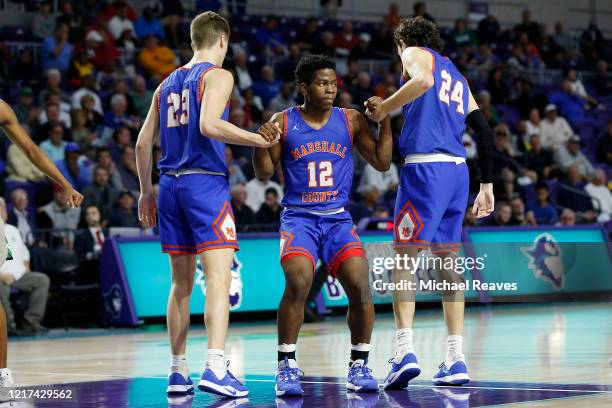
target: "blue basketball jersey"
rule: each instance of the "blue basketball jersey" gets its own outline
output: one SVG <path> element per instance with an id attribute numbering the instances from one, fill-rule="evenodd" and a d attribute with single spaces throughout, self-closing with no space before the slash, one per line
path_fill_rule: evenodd
<path id="1" fill-rule="evenodd" d="M 348 203 L 353 176 L 352 139 L 349 119 L 344 109 L 334 107 L 327 123 L 319 130 L 312 129 L 302 118 L 299 107 L 293 107 L 284 111 L 284 123 L 281 160 L 285 181 L 285 194 L 281 204 L 285 207 L 299 207 L 317 211 L 337 209 L 344 206 Z"/>
<path id="2" fill-rule="evenodd" d="M 203 90 L 203 77 L 210 70 L 218 67 L 210 63 L 205 62 L 196 64 L 190 68 L 180 67 L 168 76 L 163 82 L 160 89 L 158 105 L 160 110 L 160 134 L 162 153 L 158 166 L 161 171 L 188 169 L 202 169 L 212 172 L 228 175 L 229 173 L 225 159 L 225 143 L 210 138 L 200 132 L 199 120 Z M 221 118 L 226 121 L 229 116 L 229 104 L 225 109 Z"/>
<path id="3" fill-rule="evenodd" d="M 432 71 L 435 85 L 419 97 L 403 107 L 403 115 L 404 121 L 399 142 L 401 155 L 437 153 L 443 153 L 459 157 L 466 157 L 466 151 L 462 141 L 462 136 L 465 130 L 465 120 L 468 108 L 469 94 L 468 82 L 449 59 L 428 48 L 421 48 L 433 55 L 433 64 Z"/>

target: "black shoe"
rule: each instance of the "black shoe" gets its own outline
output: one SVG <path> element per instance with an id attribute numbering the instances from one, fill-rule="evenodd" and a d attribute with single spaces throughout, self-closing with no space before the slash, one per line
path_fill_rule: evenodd
<path id="1" fill-rule="evenodd" d="M 304 322 L 306 323 L 310 323 L 319 322 L 324 320 L 324 318 L 317 313 L 316 309 L 315 309 L 307 304 L 306 303 L 304 310 Z"/>
<path id="2" fill-rule="evenodd" d="M 22 328 L 24 332 L 30 333 L 34 335 L 41 334 L 47 334 L 49 331 L 49 329 L 39 323 L 26 321 L 25 323 L 24 321 Z"/>

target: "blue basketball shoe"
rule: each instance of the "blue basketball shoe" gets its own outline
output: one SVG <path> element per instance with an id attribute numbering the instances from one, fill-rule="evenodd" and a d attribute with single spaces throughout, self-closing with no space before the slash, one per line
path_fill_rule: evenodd
<path id="1" fill-rule="evenodd" d="M 378 383 L 371 374 L 371 369 L 366 366 L 368 360 L 356 360 L 350 366 L 347 378 L 346 389 L 358 392 L 378 392 Z"/>
<path id="2" fill-rule="evenodd" d="M 276 381 L 275 390 L 276 396 L 302 396 L 304 392 L 299 381 L 299 377 L 305 374 L 298 368 L 295 360 L 286 358 L 285 356 L 284 361 L 280 361 L 278 365 L 278 371 L 276 377 Z"/>
<path id="3" fill-rule="evenodd" d="M 470 380 L 465 362 L 461 361 L 457 361 L 448 367 L 444 361 L 439 367 L 438 373 L 434 375 L 433 379 L 434 385 L 459 385 L 464 384 L 470 381 Z"/>
<path id="4" fill-rule="evenodd" d="M 406 353 L 398 364 L 394 359 L 388 360 L 392 365 L 390 372 L 384 382 L 383 387 L 386 390 L 394 390 L 405 389 L 408 385 L 409 381 L 416 377 L 421 373 L 416 356 L 412 353 Z"/>
<path id="5" fill-rule="evenodd" d="M 224 377 L 220 379 L 216 376 L 212 369 L 206 368 L 202 375 L 198 385 L 198 388 L 202 391 L 233 398 L 244 397 L 249 394 L 248 389 L 228 370 L 226 370 Z M 229 360 L 227 364 L 229 367 Z"/>
<path id="6" fill-rule="evenodd" d="M 185 379 L 181 373 L 174 371 L 169 374 L 168 381 L 167 394 L 184 394 L 192 392 L 194 390 L 194 386 L 192 381 L 189 376 Z"/>

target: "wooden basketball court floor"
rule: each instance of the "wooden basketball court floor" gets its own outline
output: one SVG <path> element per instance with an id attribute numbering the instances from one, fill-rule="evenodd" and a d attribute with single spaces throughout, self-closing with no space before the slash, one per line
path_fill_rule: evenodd
<path id="1" fill-rule="evenodd" d="M 304 325 L 298 346 L 298 362 L 305 373 L 303 384 L 306 394 L 302 399 L 277 399 L 274 395 L 274 377 L 276 353 L 276 333 L 273 321 L 233 323 L 227 343 L 227 353 L 233 372 L 246 381 L 251 393 L 248 399 L 233 400 L 214 397 L 196 390 L 193 396 L 168 399 L 165 392 L 169 355 L 166 334 L 161 325 L 136 329 L 54 331 L 46 338 L 9 340 L 9 363 L 19 390 L 70 390 L 72 399 L 47 399 L 17 400 L 12 406 L 135 407 L 355 407 L 470 407 L 493 406 L 574 407 L 612 407 L 612 303 L 543 304 L 541 305 L 500 305 L 471 307 L 467 309 L 464 347 L 472 382 L 461 387 L 433 387 L 430 380 L 444 356 L 446 335 L 440 309 L 417 312 L 415 323 L 415 347 L 423 372 L 406 390 L 366 395 L 347 393 L 345 389 L 349 339 L 345 321 L 339 317 L 330 318 L 324 322 Z M 381 383 L 387 373 L 392 352 L 394 332 L 392 314 L 377 314 L 369 366 Z M 187 352 L 193 380 L 197 383 L 205 356 L 205 334 L 202 326 L 193 324 Z"/>

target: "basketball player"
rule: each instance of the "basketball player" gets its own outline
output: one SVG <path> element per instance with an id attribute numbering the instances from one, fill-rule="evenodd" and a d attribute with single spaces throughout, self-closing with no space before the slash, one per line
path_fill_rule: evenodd
<path id="1" fill-rule="evenodd" d="M 308 55 L 299 60 L 295 73 L 304 101 L 303 105 L 290 108 L 273 116 L 271 122 L 283 129 L 281 143 L 266 149 L 254 149 L 254 164 L 256 176 L 260 179 L 270 178 L 277 165 L 281 163 L 285 181 L 285 193 L 281 218 L 281 250 L 280 259 L 285 277 L 285 289 L 278 311 L 278 369 L 276 379 L 276 396 L 303 395 L 296 358 L 296 344 L 304 315 L 304 306 L 312 281 L 318 257 L 325 262 L 331 274 L 340 281 L 349 300 L 347 319 L 351 335 L 351 356 L 346 388 L 359 392 L 377 392 L 378 385 L 367 365 L 374 314 L 374 309 L 369 289 L 368 266 L 363 247 L 355 232 L 351 216 L 344 208 L 348 202 L 353 176 L 353 145 L 376 170 L 387 171 L 390 165 L 392 150 L 390 118 L 382 119 L 378 140 L 374 137 L 365 117 L 356 110 L 333 107 L 337 92 L 335 64 L 328 56 Z"/>
<path id="2" fill-rule="evenodd" d="M 473 210 L 477 217 L 488 216 L 494 209 L 494 200 L 492 189 L 492 132 L 471 93 L 467 81 L 450 60 L 439 54 L 440 38 L 437 27 L 427 20 L 418 17 L 403 20 L 393 34 L 403 66 L 404 83 L 398 91 L 383 101 L 371 100 L 369 114 L 370 119 L 379 120 L 396 109 L 403 108 L 404 122 L 399 142 L 400 152 L 406 159 L 402 169 L 395 210 L 394 245 L 399 253 L 414 257 L 419 249 L 428 248 L 446 263 L 447 258 L 453 260 L 460 244 L 462 222 L 467 204 L 469 189 L 468 169 L 465 162 L 466 153 L 462 140 L 466 122 L 477 134 L 481 176 L 480 191 L 474 203 Z M 391 370 L 384 383 L 385 389 L 401 389 L 406 387 L 409 380 L 421 373 L 414 353 L 412 325 L 415 306 L 413 293 L 408 296 L 394 292 L 394 306 L 396 329 L 396 348 Z M 444 315 L 448 331 L 446 356 L 433 380 L 436 385 L 456 385 L 468 382 L 469 378 L 462 349 L 463 337 L 464 305 L 462 292 L 443 292 Z M 408 279 L 408 270 L 395 270 L 394 279 Z M 456 273 L 442 270 L 449 279 L 456 278 Z"/>
<path id="3" fill-rule="evenodd" d="M 76 207 L 80 206 L 83 200 L 83 196 L 74 189 L 57 168 L 51 160 L 30 138 L 25 131 L 20 125 L 14 112 L 4 101 L 0 100 L 0 126 L 11 141 L 16 145 L 25 153 L 26 157 L 53 181 L 62 187 L 66 193 L 69 207 Z M 13 381 L 11 371 L 7 367 L 7 325 L 5 311 L 0 303 L 0 388 L 4 389 L 13 385 Z M 0 216 L 0 267 L 7 259 L 10 259 L 10 254 L 4 234 L 4 222 Z M 8 395 L 0 391 L 0 400 L 4 401 L 8 399 Z"/>
<path id="4" fill-rule="evenodd" d="M 230 397 L 243 397 L 249 392 L 227 369 L 224 351 L 229 315 L 229 290 L 231 279 L 230 269 L 238 246 L 232 210 L 229 201 L 228 169 L 225 159 L 225 142 L 266 148 L 274 142 L 258 134 L 245 131 L 227 122 L 229 111 L 228 103 L 233 86 L 233 75 L 221 67 L 227 51 L 230 29 L 226 19 L 213 12 L 204 12 L 193 19 L 190 29 L 194 56 L 190 62 L 171 73 L 155 91 L 153 101 L 137 141 L 137 164 L 140 182 L 139 217 L 145 228 L 155 226 L 159 206 L 159 231 L 163 252 L 169 253 L 172 273 L 172 282 L 167 309 L 167 322 L 172 354 L 168 393 L 187 393 L 193 390 L 185 355 L 186 341 L 190 316 L 189 302 L 194 282 L 196 257 L 199 253 L 207 285 L 204 320 L 207 329 L 208 355 L 206 366 L 198 385 L 201 390 Z M 157 164 L 161 172 L 158 203 L 154 194 L 151 178 L 153 141 L 160 132 L 162 156 Z M 280 137 L 280 132 L 269 125 L 272 139 Z"/>

